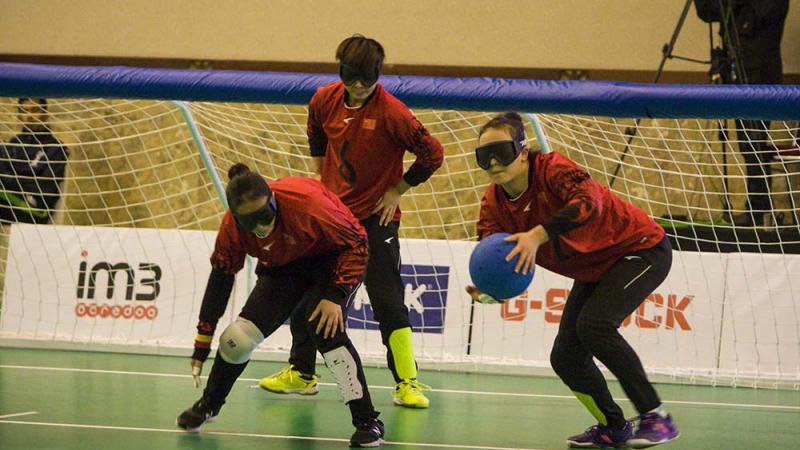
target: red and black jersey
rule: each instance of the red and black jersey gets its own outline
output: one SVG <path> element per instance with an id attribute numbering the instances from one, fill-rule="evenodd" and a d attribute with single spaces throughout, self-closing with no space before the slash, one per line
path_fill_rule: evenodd
<path id="1" fill-rule="evenodd" d="M 330 300 L 338 300 L 348 293 L 360 282 L 366 267 L 368 252 L 366 233 L 358 221 L 338 197 L 317 180 L 299 177 L 290 177 L 268 183 L 276 200 L 277 212 L 274 228 L 266 238 L 259 238 L 254 234 L 239 227 L 230 211 L 225 212 L 217 237 L 214 251 L 211 257 L 212 268 L 232 274 L 238 272 L 243 266 L 246 254 L 255 257 L 266 267 L 282 266 L 297 260 L 317 256 L 338 254 L 337 262 L 327 295 L 337 297 Z"/>
<path id="2" fill-rule="evenodd" d="M 557 153 L 531 153 L 529 183 L 527 190 L 518 198 L 510 199 L 500 186 L 491 183 L 481 202 L 478 232 L 480 239 L 499 232 L 515 233 L 527 231 L 542 224 L 550 236 L 550 241 L 539 247 L 536 257 L 536 264 L 580 282 L 597 282 L 623 256 L 635 251 L 656 246 L 665 236 L 665 231 L 640 209 L 618 197 L 607 188 L 593 180 L 573 162 Z"/>
<path id="3" fill-rule="evenodd" d="M 323 183 L 341 198 L 359 220 L 366 219 L 388 189 L 404 179 L 409 185 L 414 186 L 426 180 L 441 166 L 443 159 L 443 149 L 441 145 L 402 102 L 388 92 L 379 84 L 365 104 L 357 108 L 347 107 L 345 103 L 346 89 L 340 80 L 320 88 L 310 101 L 307 130 L 311 156 L 323 157 L 321 176 Z M 416 160 L 403 175 L 403 157 L 406 150 L 416 154 Z M 393 219 L 400 220 L 399 207 Z"/>

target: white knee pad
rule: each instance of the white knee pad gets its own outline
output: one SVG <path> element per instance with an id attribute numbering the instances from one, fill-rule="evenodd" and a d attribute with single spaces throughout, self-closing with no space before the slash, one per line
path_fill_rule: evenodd
<path id="1" fill-rule="evenodd" d="M 363 387 L 358 378 L 358 368 L 355 360 L 351 354 L 345 346 L 341 346 L 322 355 L 326 365 L 332 374 L 340 389 L 340 392 L 344 403 L 363 398 Z"/>
<path id="2" fill-rule="evenodd" d="M 237 319 L 225 329 L 220 338 L 220 342 L 218 352 L 222 359 L 231 364 L 241 364 L 247 362 L 250 358 L 251 353 L 264 338 L 258 327 L 250 321 L 241 317 L 237 317 Z"/>

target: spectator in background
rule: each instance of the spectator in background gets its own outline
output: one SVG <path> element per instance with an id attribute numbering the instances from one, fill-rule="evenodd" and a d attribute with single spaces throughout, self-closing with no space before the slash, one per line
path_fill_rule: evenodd
<path id="1" fill-rule="evenodd" d="M 0 145 L 0 223 L 16 222 L 33 223 L 50 223 L 56 205 L 60 197 L 66 166 L 68 151 L 53 134 L 48 125 L 48 105 L 46 99 L 20 98 L 18 102 L 19 119 L 22 123 L 22 130 L 7 143 Z"/>
<path id="2" fill-rule="evenodd" d="M 721 22 L 719 31 L 723 47 L 712 60 L 712 77 L 716 72 L 722 84 L 782 84 L 782 63 L 780 47 L 784 25 L 788 10 L 788 0 L 694 0 L 699 18 L 706 22 Z M 733 224 L 740 226 L 759 226 L 764 224 L 765 217 L 772 209 L 769 192 L 771 169 L 769 162 L 775 155 L 773 147 L 769 143 L 768 133 L 770 121 L 736 120 L 739 147 L 746 164 L 748 198 L 745 213 L 732 217 Z"/>

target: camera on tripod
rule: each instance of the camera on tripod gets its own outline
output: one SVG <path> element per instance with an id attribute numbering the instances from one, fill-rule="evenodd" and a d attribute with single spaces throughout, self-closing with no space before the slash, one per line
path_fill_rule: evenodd
<path id="1" fill-rule="evenodd" d="M 709 75 L 713 84 L 735 84 L 738 79 L 734 70 L 735 65 L 735 61 L 732 61 L 725 50 L 720 47 L 713 47 L 710 52 L 710 64 Z"/>
<path id="2" fill-rule="evenodd" d="M 756 18 L 750 0 L 694 0 L 699 18 L 710 25 L 719 22 L 719 34 L 721 41 L 721 46 L 714 47 L 712 37 L 710 45 L 710 68 L 709 73 L 712 83 L 719 84 L 735 84 L 748 82 L 741 54 L 741 46 L 740 33 L 752 37 Z"/>

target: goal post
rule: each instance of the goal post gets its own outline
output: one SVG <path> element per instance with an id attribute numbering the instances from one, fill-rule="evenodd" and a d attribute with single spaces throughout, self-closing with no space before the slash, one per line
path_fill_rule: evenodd
<path id="1" fill-rule="evenodd" d="M 475 239 L 478 208 L 489 179 L 473 162 L 477 130 L 497 112 L 513 110 L 525 113 L 531 147 L 563 153 L 622 198 L 636 204 L 664 226 L 676 252 L 670 277 L 623 324 L 622 332 L 639 353 L 648 372 L 686 381 L 800 388 L 800 282 L 800 229 L 798 221 L 800 86 L 645 85 L 629 83 L 382 76 L 381 84 L 405 102 L 445 148 L 444 164 L 429 181 L 403 195 L 401 228 L 402 276 L 421 367 L 522 372 L 549 367 L 549 353 L 571 281 L 540 268 L 526 293 L 501 305 L 473 305 L 462 289 L 470 282 L 466 264 Z M 15 139 L 22 127 L 17 97 L 47 98 L 46 127 L 68 153 L 65 173 L 59 178 L 60 198 L 49 223 L 4 223 L 0 237 L 0 273 L 3 282 L 0 345 L 31 345 L 139 352 L 184 352 L 191 347 L 216 231 L 223 212 L 225 175 L 231 164 L 242 161 L 269 179 L 312 174 L 307 148 L 305 105 L 318 87 L 337 79 L 335 75 L 0 64 L 0 169 L 29 164 L 46 144 L 27 153 Z M 727 220 L 732 213 L 745 211 L 749 167 L 740 150 L 745 146 L 763 154 L 772 179 L 770 224 L 737 228 Z M 382 362 L 384 351 L 366 291 L 357 294 L 348 322 L 354 344 L 368 361 Z M 16 176 L 16 185 L 1 171 L 3 192 L 24 199 L 30 186 L 54 180 L 49 172 Z M 285 359 L 290 343 L 288 327 L 282 327 L 255 353 L 261 357 Z M 240 273 L 221 327 L 238 313 L 247 295 L 252 269 Z"/>

